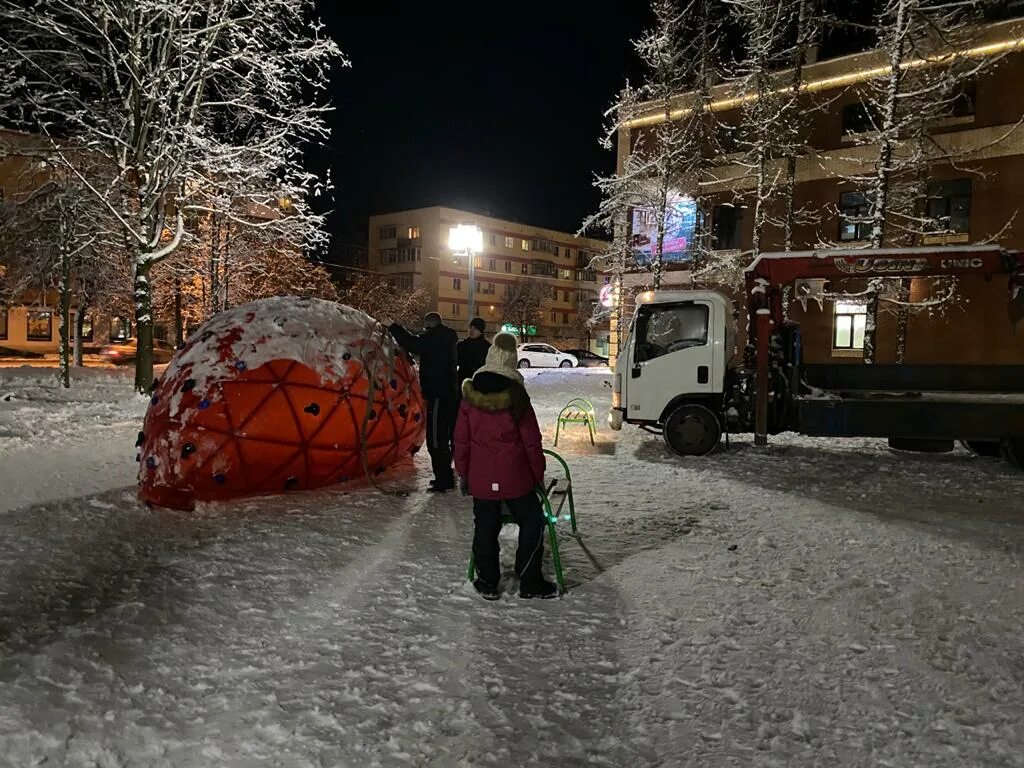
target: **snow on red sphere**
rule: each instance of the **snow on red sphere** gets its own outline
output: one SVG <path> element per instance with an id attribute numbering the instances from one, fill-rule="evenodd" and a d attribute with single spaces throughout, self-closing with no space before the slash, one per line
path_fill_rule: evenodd
<path id="1" fill-rule="evenodd" d="M 281 297 L 250 303 L 217 315 L 197 330 L 186 346 L 177 353 L 154 390 L 140 439 L 140 497 L 157 506 L 192 510 L 196 501 L 222 500 L 335 485 L 379 473 L 417 452 L 425 439 L 425 409 L 414 368 L 381 325 L 363 312 L 330 301 Z"/>

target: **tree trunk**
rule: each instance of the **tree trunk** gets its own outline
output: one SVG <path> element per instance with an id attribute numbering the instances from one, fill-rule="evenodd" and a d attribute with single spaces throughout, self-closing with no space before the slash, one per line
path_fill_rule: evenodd
<path id="1" fill-rule="evenodd" d="M 184 342 L 184 324 L 182 310 L 182 298 L 180 277 L 175 276 L 174 285 L 174 312 L 175 334 L 175 341 L 177 346 L 181 346 Z"/>
<path id="2" fill-rule="evenodd" d="M 65 388 L 70 388 L 70 341 L 71 321 L 70 317 L 71 307 L 71 256 L 66 238 L 61 238 L 59 297 L 59 375 L 61 386 Z"/>
<path id="3" fill-rule="evenodd" d="M 142 394 L 149 394 L 154 380 L 153 363 L 153 337 L 152 297 L 149 276 L 151 265 L 136 258 L 134 289 L 137 353 L 135 376 L 135 389 Z"/>
<path id="4" fill-rule="evenodd" d="M 903 73 L 902 65 L 905 57 L 906 33 L 909 10 L 906 2 L 899 2 L 893 22 L 893 42 L 889 51 L 889 63 L 885 102 L 883 106 L 881 120 L 881 133 L 871 202 L 872 220 L 871 247 L 877 249 L 885 245 L 885 228 L 888 211 L 893 156 L 898 139 L 896 135 L 898 102 L 900 97 Z M 875 363 L 875 339 L 878 317 L 878 290 L 869 293 L 864 348 L 864 364 Z"/>
<path id="5" fill-rule="evenodd" d="M 83 367 L 83 339 L 84 325 L 86 314 L 88 307 L 88 299 L 84 296 L 80 295 L 75 320 L 73 360 L 74 367 Z"/>

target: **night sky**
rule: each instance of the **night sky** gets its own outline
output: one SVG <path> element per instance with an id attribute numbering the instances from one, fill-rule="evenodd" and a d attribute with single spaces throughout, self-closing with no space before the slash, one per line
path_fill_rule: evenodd
<path id="1" fill-rule="evenodd" d="M 603 114 L 630 73 L 638 67 L 630 42 L 639 36 L 650 19 L 644 0 L 526 0 L 504 3 L 456 0 L 434 3 L 388 0 L 370 3 L 324 0 L 321 7 L 330 32 L 352 61 L 352 68 L 337 72 L 333 84 L 333 141 L 328 154 L 336 187 L 332 228 L 338 242 L 365 242 L 369 214 L 439 204 L 572 232 L 599 202 L 591 181 L 595 172 L 608 173 L 614 169 L 614 155 L 597 146 L 605 122 Z"/>

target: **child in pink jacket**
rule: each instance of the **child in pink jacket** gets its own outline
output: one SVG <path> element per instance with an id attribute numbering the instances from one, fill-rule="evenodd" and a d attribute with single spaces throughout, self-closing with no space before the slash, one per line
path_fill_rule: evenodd
<path id="1" fill-rule="evenodd" d="M 474 587 L 486 599 L 499 599 L 498 585 L 500 577 L 499 542 L 502 503 L 506 506 L 520 528 L 515 570 L 520 579 L 520 598 L 549 598 L 557 596 L 557 587 L 543 577 L 542 570 L 544 519 L 541 504 L 534 489 L 544 482 L 545 461 L 538 422 L 518 371 L 516 339 L 511 334 L 501 333 L 495 336 L 484 366 L 470 379 L 463 382 L 461 403 L 455 430 L 455 467 L 473 497 L 475 526 L 473 549 L 477 571 Z"/>

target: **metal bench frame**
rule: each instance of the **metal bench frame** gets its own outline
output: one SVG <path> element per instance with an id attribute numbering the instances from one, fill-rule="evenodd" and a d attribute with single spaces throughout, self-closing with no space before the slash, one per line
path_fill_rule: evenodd
<path id="1" fill-rule="evenodd" d="M 591 444 L 595 446 L 596 426 L 596 417 L 594 407 L 590 401 L 583 398 L 579 397 L 571 399 L 558 415 L 554 444 L 557 448 L 561 427 L 573 424 L 585 424 L 588 428 Z"/>

